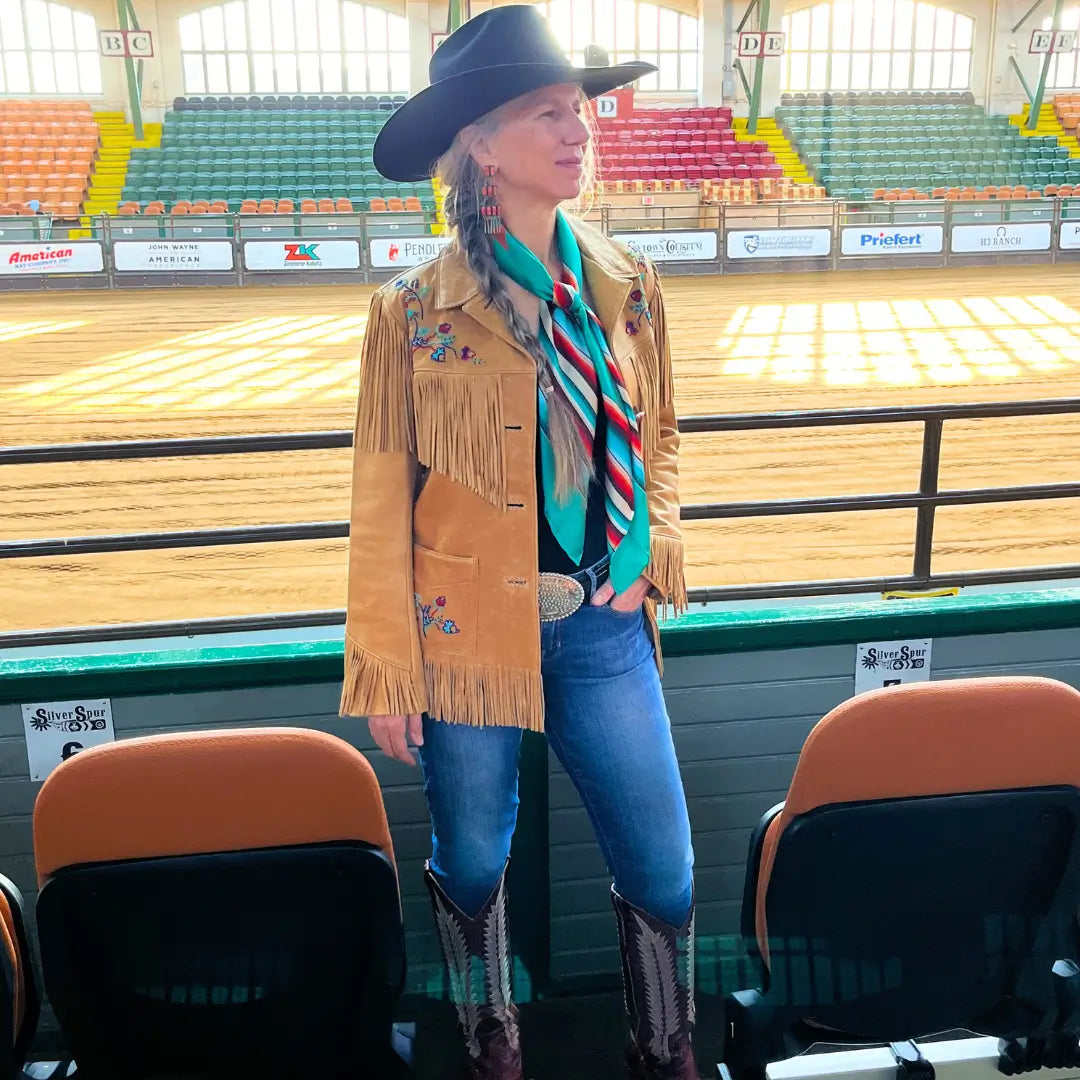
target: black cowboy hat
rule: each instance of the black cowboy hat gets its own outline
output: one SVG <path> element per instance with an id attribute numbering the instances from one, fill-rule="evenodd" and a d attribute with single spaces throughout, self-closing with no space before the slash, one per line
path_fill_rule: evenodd
<path id="1" fill-rule="evenodd" d="M 497 6 L 466 22 L 437 48 L 428 65 L 431 85 L 407 101 L 388 120 L 377 137 L 373 151 L 374 166 L 385 178 L 395 181 L 417 181 L 430 178 L 435 161 L 449 149 L 457 133 L 502 104 L 544 87 L 566 83 L 580 84 L 590 99 L 658 70 L 654 65 L 638 61 L 603 67 L 576 67 L 563 53 L 543 16 L 531 3 Z"/>

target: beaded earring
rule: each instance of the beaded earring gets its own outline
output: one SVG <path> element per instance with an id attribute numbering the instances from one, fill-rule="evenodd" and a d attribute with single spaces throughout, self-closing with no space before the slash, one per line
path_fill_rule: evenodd
<path id="1" fill-rule="evenodd" d="M 495 166 L 484 166 L 485 180 L 481 190 L 481 216 L 485 234 L 501 241 L 505 235 L 500 206 L 498 200 L 498 190 L 494 180 L 496 170 Z"/>

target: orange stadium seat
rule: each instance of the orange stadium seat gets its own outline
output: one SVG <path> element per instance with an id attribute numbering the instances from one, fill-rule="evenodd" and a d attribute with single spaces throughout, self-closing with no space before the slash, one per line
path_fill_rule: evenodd
<path id="1" fill-rule="evenodd" d="M 818 1040 L 834 1044 L 898 1043 L 958 1028 L 1007 1040 L 1046 1037 L 1044 1064 L 1080 1065 L 1080 935 L 1076 918 L 1080 886 L 1080 691 L 1055 680 L 1027 676 L 917 682 L 864 693 L 842 703 L 816 724 L 804 743 L 785 801 L 764 814 L 751 838 L 742 908 L 743 944 L 765 973 L 762 986 L 727 997 L 725 1064 L 733 1080 L 763 1075 L 766 1064 L 796 1055 Z"/>
<path id="2" fill-rule="evenodd" d="M 393 1050 L 393 1015 L 404 983 L 405 953 L 395 861 L 380 788 L 368 759 L 346 742 L 318 731 L 287 728 L 213 730 L 127 739 L 88 749 L 62 763 L 44 782 L 34 806 L 34 855 L 40 887 L 37 914 L 45 986 L 73 1056 L 89 1076 L 197 1076 L 204 1080 L 244 1077 L 398 1077 L 404 1064 Z M 94 828 L 86 828 L 87 807 L 93 807 Z"/>
<path id="3" fill-rule="evenodd" d="M 7 100 L 0 103 L 0 202 L 16 198 L 22 202 L 37 199 L 46 213 L 76 218 L 89 184 L 91 168 L 100 140 L 98 128 L 92 117 L 88 103 Z"/>

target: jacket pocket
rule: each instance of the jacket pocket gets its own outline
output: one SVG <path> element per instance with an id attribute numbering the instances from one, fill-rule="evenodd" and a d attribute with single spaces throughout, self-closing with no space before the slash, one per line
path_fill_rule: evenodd
<path id="1" fill-rule="evenodd" d="M 477 557 L 449 555 L 414 543 L 413 551 L 414 597 L 418 627 L 424 654 L 433 658 L 445 655 L 474 655 L 476 648 L 476 628 L 478 609 L 478 561 Z"/>

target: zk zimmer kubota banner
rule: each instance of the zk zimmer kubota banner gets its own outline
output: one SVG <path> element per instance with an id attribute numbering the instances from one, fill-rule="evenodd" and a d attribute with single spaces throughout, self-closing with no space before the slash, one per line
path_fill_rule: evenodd
<path id="1" fill-rule="evenodd" d="M 360 268 L 360 246 L 357 240 L 275 241 L 246 241 L 243 247 L 245 267 L 249 270 L 354 270 Z"/>
<path id="2" fill-rule="evenodd" d="M 104 270 L 103 253 L 101 243 L 37 243 L 0 244 L 0 275 L 25 275 L 98 273 Z"/>

